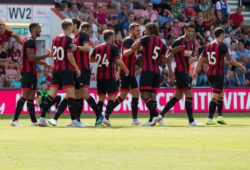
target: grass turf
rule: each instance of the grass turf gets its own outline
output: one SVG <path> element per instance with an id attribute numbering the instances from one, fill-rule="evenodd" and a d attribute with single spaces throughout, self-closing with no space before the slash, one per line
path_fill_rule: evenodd
<path id="1" fill-rule="evenodd" d="M 10 127 L 9 124 L 11 117 L 0 115 L 0 170 L 21 169 L 80 169 L 110 169 L 144 169 L 193 170 L 197 169 L 202 170 L 211 169 L 222 170 L 250 170 L 250 120 L 249 113 L 232 113 L 224 115 L 229 125 L 224 126 L 194 127 L 188 127 L 186 115 L 167 115 L 166 126 L 162 127 L 158 126 L 154 127 L 134 127 L 130 126 L 131 121 L 130 116 L 118 115 L 112 115 L 111 120 L 113 127 L 102 127 L 72 128 L 64 127 L 69 121 L 67 116 L 60 120 L 58 127 L 43 128 L 37 127 L 28 127 L 30 121 L 27 116 L 21 116 L 20 123 L 24 125 L 23 127 Z M 198 120 L 204 123 L 206 122 L 206 114 L 196 114 Z M 94 124 L 93 116 L 85 116 L 85 123 Z M 146 116 L 141 116 L 141 121 L 146 121 Z"/>

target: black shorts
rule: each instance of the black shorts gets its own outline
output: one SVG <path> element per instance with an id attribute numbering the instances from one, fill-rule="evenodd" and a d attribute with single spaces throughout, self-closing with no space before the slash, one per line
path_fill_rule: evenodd
<path id="1" fill-rule="evenodd" d="M 208 80 L 212 87 L 212 92 L 219 93 L 223 92 L 224 84 L 224 76 L 208 76 Z"/>
<path id="2" fill-rule="evenodd" d="M 121 85 L 120 90 L 123 91 L 129 91 L 129 89 L 133 89 L 138 88 L 138 83 L 135 77 L 136 76 L 125 76 L 124 72 L 123 74 L 122 72 L 120 76 L 121 78 Z"/>
<path id="3" fill-rule="evenodd" d="M 37 77 L 36 73 L 35 75 L 31 73 L 21 73 L 21 79 L 22 89 L 25 90 L 36 90 L 37 86 Z"/>
<path id="4" fill-rule="evenodd" d="M 97 91 L 98 95 L 105 95 L 107 94 L 111 96 L 112 95 L 116 95 L 118 91 L 117 85 L 117 81 L 116 83 L 115 79 L 105 79 L 101 80 L 97 80 Z"/>
<path id="5" fill-rule="evenodd" d="M 191 89 L 192 79 L 190 75 L 184 72 L 175 72 L 175 84 L 176 88 L 177 88 L 184 91 L 187 90 Z"/>
<path id="6" fill-rule="evenodd" d="M 60 72 L 56 71 L 52 73 L 52 82 L 51 86 L 57 86 L 59 88 L 63 88 L 63 89 L 71 87 L 74 87 L 74 72 L 68 71 L 64 71 Z"/>
<path id="7" fill-rule="evenodd" d="M 81 72 L 81 73 L 80 77 L 77 77 L 75 72 L 74 76 L 75 82 L 75 87 L 76 89 L 85 88 L 89 88 L 90 83 L 91 71 L 86 69 L 83 69 Z"/>
<path id="8" fill-rule="evenodd" d="M 140 91 L 154 91 L 158 89 L 160 85 L 160 73 L 147 72 L 143 72 L 141 73 L 140 82 Z"/>

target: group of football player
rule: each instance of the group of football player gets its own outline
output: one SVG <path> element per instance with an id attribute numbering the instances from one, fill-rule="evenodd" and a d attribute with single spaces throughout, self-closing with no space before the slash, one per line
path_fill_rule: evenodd
<path id="1" fill-rule="evenodd" d="M 53 40 L 51 50 L 47 50 L 45 55 L 40 56 L 36 55 L 36 39 L 40 36 L 41 30 L 39 23 L 31 23 L 29 29 L 31 36 L 24 39 L 22 46 L 22 66 L 21 70 L 22 92 L 21 98 L 17 101 L 15 114 L 11 124 L 13 126 L 20 126 L 18 119 L 24 105 L 26 101 L 31 120 L 31 125 L 44 127 L 49 125 L 53 126 L 57 126 L 57 120 L 68 106 L 72 122 L 67 126 L 78 127 L 84 127 L 87 125 L 80 119 L 83 107 L 83 101 L 86 100 L 88 104 L 92 109 L 96 116 L 95 126 L 103 124 L 111 127 L 110 116 L 115 108 L 126 98 L 129 91 L 132 95 L 131 105 L 132 113 L 132 125 L 140 125 L 153 126 L 158 122 L 163 125 L 163 116 L 185 95 L 185 107 L 188 118 L 188 124 L 192 126 L 198 126 L 203 125 L 194 119 L 192 105 L 192 93 L 191 88 L 192 78 L 196 79 L 202 63 L 207 62 L 209 66 L 208 74 L 208 79 L 212 87 L 212 99 L 209 105 L 209 112 L 207 125 L 226 124 L 222 114 L 223 100 L 224 93 L 223 92 L 223 71 L 224 59 L 228 60 L 231 64 L 246 70 L 246 68 L 235 60 L 230 57 L 228 49 L 223 43 L 225 36 L 223 28 L 216 28 L 214 32 L 216 37 L 213 42 L 206 44 L 203 51 L 200 56 L 196 67 L 194 73 L 190 73 L 190 59 L 197 56 L 197 50 L 195 46 L 195 24 L 186 22 L 184 35 L 176 39 L 168 49 L 159 36 L 159 29 L 157 25 L 153 23 L 149 23 L 145 25 L 144 36 L 140 36 L 141 31 L 139 23 L 132 23 L 129 27 L 129 35 L 123 41 L 121 50 L 114 44 L 115 38 L 115 34 L 113 30 L 104 30 L 103 35 L 104 43 L 97 45 L 90 55 L 90 50 L 93 46 L 89 38 L 92 31 L 92 26 L 86 22 L 82 22 L 77 18 L 63 20 L 61 25 L 62 33 L 56 36 Z M 50 68 L 53 76 L 49 94 L 42 102 L 41 116 L 38 122 L 35 115 L 34 102 L 37 81 L 36 70 L 36 64 L 40 64 Z M 163 67 L 165 64 L 168 68 L 168 75 L 169 81 L 175 81 L 175 94 L 159 114 L 157 107 L 156 92 L 160 85 L 160 71 L 159 67 Z M 89 94 L 90 74 L 91 76 L 90 63 L 97 62 L 97 85 L 98 103 Z M 60 103 L 53 117 L 47 123 L 45 118 L 50 108 L 55 102 L 56 95 L 59 89 L 65 90 L 66 96 Z M 139 96 L 144 101 L 149 111 L 149 120 L 143 123 L 138 120 L 138 106 Z M 141 76 L 138 84 L 135 75 L 136 55 L 139 50 L 142 54 L 141 61 Z M 54 62 L 53 68 L 43 60 L 48 57 L 54 57 Z M 216 107 L 218 111 L 218 119 L 216 123 L 213 119 Z M 105 111 L 103 111 L 103 106 L 107 94 L 108 100 Z M 172 63 L 175 58 L 176 66 L 173 71 Z M 119 95 L 117 80 L 120 80 Z"/>

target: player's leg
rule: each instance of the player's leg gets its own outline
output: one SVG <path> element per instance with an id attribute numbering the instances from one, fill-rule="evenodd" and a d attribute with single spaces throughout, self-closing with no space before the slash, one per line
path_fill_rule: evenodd
<path id="1" fill-rule="evenodd" d="M 152 90 L 150 94 L 150 96 L 153 102 L 155 110 L 156 108 L 157 110 L 157 106 L 156 95 L 156 91 L 154 90 Z M 152 111 L 150 111 L 150 115 L 149 122 L 151 122 L 153 118 L 153 114 Z"/>
<path id="2" fill-rule="evenodd" d="M 48 123 L 52 126 L 56 126 L 57 124 L 57 122 L 59 118 L 65 110 L 67 107 L 67 96 L 65 96 L 61 102 L 59 104 L 55 113 L 54 117 L 49 120 Z"/>
<path id="3" fill-rule="evenodd" d="M 83 103 L 82 92 L 82 88 L 78 89 L 75 89 L 75 103 L 76 107 L 75 111 L 76 110 L 75 114 L 78 121 L 81 122 L 81 121 L 80 119 L 83 107 Z"/>
<path id="4" fill-rule="evenodd" d="M 219 124 L 226 125 L 227 124 L 224 119 L 222 112 L 223 106 L 224 92 L 224 91 L 220 93 L 219 98 L 217 103 L 218 117 L 217 123 Z"/>
<path id="5" fill-rule="evenodd" d="M 141 125 L 141 122 L 139 122 L 138 117 L 138 112 L 139 96 L 139 90 L 138 88 L 134 88 L 130 90 L 132 97 L 131 105 L 132 113 L 132 125 Z"/>
<path id="6" fill-rule="evenodd" d="M 35 113 L 34 99 L 35 97 L 35 90 L 31 90 L 29 93 L 29 95 L 27 101 L 27 106 L 31 121 L 31 125 L 34 126 L 38 125 L 37 124 L 37 121 Z"/>
<path id="7" fill-rule="evenodd" d="M 21 98 L 17 101 L 16 108 L 15 112 L 14 117 L 10 124 L 12 126 L 20 126 L 20 124 L 18 122 L 19 117 L 25 103 L 29 95 L 29 93 L 30 89 L 21 88 L 23 89 L 21 90 L 22 92 Z"/>
<path id="8" fill-rule="evenodd" d="M 61 98 L 63 98 L 59 95 L 57 95 L 54 100 L 53 102 L 53 106 L 55 103 L 56 107 L 55 106 L 56 109 L 57 110 L 61 101 Z"/>
<path id="9" fill-rule="evenodd" d="M 105 87 L 104 80 L 97 80 L 97 87 L 98 101 L 97 106 L 100 114 L 101 112 L 102 114 L 103 108 L 103 107 L 106 95 L 106 89 Z"/>

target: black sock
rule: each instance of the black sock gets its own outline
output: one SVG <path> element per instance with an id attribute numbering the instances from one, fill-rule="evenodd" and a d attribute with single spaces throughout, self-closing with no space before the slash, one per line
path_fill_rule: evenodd
<path id="1" fill-rule="evenodd" d="M 77 115 L 78 116 L 76 112 L 76 106 L 75 99 L 73 98 L 68 98 L 67 100 L 68 106 L 70 113 L 71 119 L 73 120 L 77 119 Z"/>
<path id="2" fill-rule="evenodd" d="M 155 106 L 155 102 L 153 100 L 149 99 L 145 100 L 146 105 L 150 111 L 150 115 L 151 113 L 153 117 L 159 116 L 158 115 L 158 113 Z"/>
<path id="3" fill-rule="evenodd" d="M 137 98 L 132 98 L 131 106 L 132 112 L 132 117 L 133 119 L 137 119 L 138 117 L 138 103 L 139 99 Z"/>
<path id="4" fill-rule="evenodd" d="M 16 108 L 14 117 L 13 121 L 19 120 L 18 119 L 20 114 L 26 101 L 26 99 L 22 97 L 18 100 L 18 101 L 16 105 Z"/>
<path id="5" fill-rule="evenodd" d="M 118 106 L 119 104 L 123 102 L 123 99 L 120 97 L 118 97 L 115 102 L 114 108 Z"/>
<path id="6" fill-rule="evenodd" d="M 98 117 L 101 115 L 101 111 L 100 113 L 97 105 L 93 97 L 92 96 L 88 96 L 90 97 L 86 100 L 88 104 L 92 109 L 95 113 L 97 118 Z"/>
<path id="7" fill-rule="evenodd" d="M 46 117 L 46 114 L 50 108 L 53 104 L 53 97 L 49 95 L 48 95 L 44 101 L 43 100 L 42 106 L 42 110 L 41 117 L 44 118 Z"/>
<path id="8" fill-rule="evenodd" d="M 108 120 L 109 120 L 109 116 L 110 116 L 114 108 L 115 102 L 113 100 L 109 100 L 106 108 L 105 114 L 105 118 Z"/>
<path id="9" fill-rule="evenodd" d="M 60 103 L 55 114 L 54 119 L 57 120 L 58 120 L 58 119 L 65 110 L 67 106 L 67 100 L 65 97 Z"/>
<path id="10" fill-rule="evenodd" d="M 53 102 L 54 105 L 56 102 L 56 109 L 57 109 L 61 101 L 61 96 L 59 95 L 57 96 L 56 96 Z"/>
<path id="11" fill-rule="evenodd" d="M 191 123 L 194 121 L 193 113 L 192 104 L 192 98 L 188 97 L 187 97 L 185 101 L 185 107 L 190 124 Z"/>
<path id="12" fill-rule="evenodd" d="M 171 99 L 165 106 L 161 113 L 162 116 L 164 116 L 175 104 L 179 101 L 176 97 L 172 97 Z"/>
<path id="13" fill-rule="evenodd" d="M 209 114 L 208 118 L 213 119 L 213 116 L 216 109 L 217 103 L 215 99 L 213 99 L 210 101 L 209 108 Z"/>
<path id="14" fill-rule="evenodd" d="M 151 111 L 150 110 L 150 115 L 149 122 L 151 122 L 154 116 L 153 112 Z M 157 107 L 157 103 L 154 99 L 153 101 L 154 106 L 155 110 Z"/>
<path id="15" fill-rule="evenodd" d="M 30 117 L 32 122 L 34 123 L 38 122 L 37 121 L 35 113 L 34 101 L 32 100 L 27 100 L 27 105 Z"/>
<path id="16" fill-rule="evenodd" d="M 103 108 L 103 104 L 105 104 L 101 101 L 98 101 L 97 106 L 100 114 L 101 113 L 102 113 Z"/>
<path id="17" fill-rule="evenodd" d="M 221 98 L 217 101 L 219 102 L 217 104 L 218 116 L 224 116 L 222 115 L 223 103 L 223 98 Z"/>
<path id="18" fill-rule="evenodd" d="M 76 118 L 80 123 L 80 119 L 83 107 L 83 99 L 75 99 L 75 101 L 76 109 L 75 107 L 76 113 Z"/>

